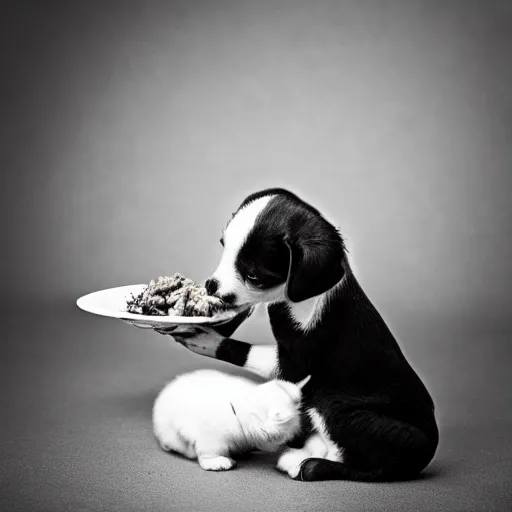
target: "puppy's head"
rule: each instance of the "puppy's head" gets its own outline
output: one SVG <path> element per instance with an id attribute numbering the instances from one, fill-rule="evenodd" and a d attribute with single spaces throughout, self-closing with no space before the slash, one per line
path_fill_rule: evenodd
<path id="1" fill-rule="evenodd" d="M 220 264 L 210 279 L 205 282 L 209 293 L 222 297 L 227 302 L 237 306 L 284 300 L 299 302 L 326 292 L 341 280 L 344 274 L 345 252 L 343 242 L 336 228 L 326 221 L 317 210 L 290 192 L 283 189 L 267 189 L 246 197 L 223 231 L 221 241 L 224 248 Z"/>

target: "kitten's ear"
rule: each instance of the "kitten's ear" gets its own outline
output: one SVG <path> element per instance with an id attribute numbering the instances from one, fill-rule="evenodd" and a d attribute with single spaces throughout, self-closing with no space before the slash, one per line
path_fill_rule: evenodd
<path id="1" fill-rule="evenodd" d="M 302 390 L 303 387 L 308 383 L 311 378 L 311 375 L 309 375 L 297 383 L 296 384 L 297 387 Z"/>

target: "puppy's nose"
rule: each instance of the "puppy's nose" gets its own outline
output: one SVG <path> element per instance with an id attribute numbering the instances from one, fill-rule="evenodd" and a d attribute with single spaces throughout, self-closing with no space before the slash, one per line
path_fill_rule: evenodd
<path id="1" fill-rule="evenodd" d="M 214 295 L 217 291 L 219 287 L 219 282 L 218 280 L 214 278 L 209 278 L 211 279 L 206 280 L 205 285 L 206 290 L 209 295 Z"/>

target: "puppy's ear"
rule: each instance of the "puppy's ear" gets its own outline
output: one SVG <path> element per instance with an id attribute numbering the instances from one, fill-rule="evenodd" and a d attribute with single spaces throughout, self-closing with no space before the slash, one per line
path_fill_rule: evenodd
<path id="1" fill-rule="evenodd" d="M 285 288 L 285 295 L 289 301 L 296 303 L 324 293 L 335 285 L 341 280 L 345 273 L 342 263 L 344 256 L 343 242 L 340 237 L 323 240 L 316 239 L 312 241 L 304 240 L 292 241 L 287 235 L 284 240 L 289 249 L 290 257 L 288 276 Z"/>

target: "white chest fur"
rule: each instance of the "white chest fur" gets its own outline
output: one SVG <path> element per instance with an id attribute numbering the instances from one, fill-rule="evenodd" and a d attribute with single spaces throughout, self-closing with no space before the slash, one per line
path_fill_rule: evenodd
<path id="1" fill-rule="evenodd" d="M 302 330 L 307 331 L 315 327 L 316 324 L 320 318 L 326 299 L 327 292 L 320 295 L 303 301 L 298 303 L 288 303 L 289 311 L 294 320 Z"/>

